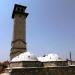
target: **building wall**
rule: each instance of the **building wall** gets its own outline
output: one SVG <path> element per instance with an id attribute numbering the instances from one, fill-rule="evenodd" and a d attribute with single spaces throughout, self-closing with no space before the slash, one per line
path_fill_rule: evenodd
<path id="1" fill-rule="evenodd" d="M 9 66 L 12 67 L 43 67 L 43 63 L 42 63 L 38 61 L 21 61 L 17 62 L 11 62 Z"/>
<path id="2" fill-rule="evenodd" d="M 11 67 L 24 67 L 22 68 L 13 68 L 11 72 L 11 75 L 75 75 L 75 66 L 73 65 L 69 66 L 67 61 L 58 61 L 54 62 L 56 61 L 49 62 L 45 62 L 41 63 L 43 62 L 33 61 L 27 61 L 23 62 L 15 62 L 11 63 Z"/>
<path id="3" fill-rule="evenodd" d="M 11 75 L 75 75 L 75 66 L 71 66 L 73 67 L 54 67 L 40 68 L 32 68 L 18 69 L 13 69 L 11 73 Z"/>
<path id="4" fill-rule="evenodd" d="M 68 66 L 68 62 L 66 61 L 52 61 L 48 62 L 43 62 L 43 66 L 46 67 L 59 66 Z"/>
<path id="5" fill-rule="evenodd" d="M 22 63 L 18 62 L 19 63 L 16 62 L 14 62 L 9 65 L 10 68 L 15 67 L 22 67 L 23 66 Z"/>

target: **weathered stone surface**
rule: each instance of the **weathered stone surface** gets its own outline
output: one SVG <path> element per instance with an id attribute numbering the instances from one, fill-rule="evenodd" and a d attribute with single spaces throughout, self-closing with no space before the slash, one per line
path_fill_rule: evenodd
<path id="1" fill-rule="evenodd" d="M 17 69 L 12 69 L 11 75 L 75 75 L 75 66 L 71 66 L 73 67 L 53 67 L 41 68 L 43 67 L 39 68 L 29 68 L 19 69 L 21 68 Z"/>
<path id="2" fill-rule="evenodd" d="M 20 54 L 26 51 L 26 18 L 28 14 L 28 13 L 25 12 L 26 6 L 22 6 L 22 5 L 15 4 L 12 16 L 13 20 L 14 18 L 13 22 L 14 20 L 14 24 L 13 37 L 12 46 L 10 54 L 10 57 L 11 59 Z"/>

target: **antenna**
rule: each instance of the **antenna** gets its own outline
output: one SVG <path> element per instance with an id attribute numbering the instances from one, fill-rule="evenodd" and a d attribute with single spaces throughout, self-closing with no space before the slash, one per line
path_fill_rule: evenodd
<path id="1" fill-rule="evenodd" d="M 71 50 L 70 52 L 70 56 L 71 66 L 72 64 L 72 59 Z"/>

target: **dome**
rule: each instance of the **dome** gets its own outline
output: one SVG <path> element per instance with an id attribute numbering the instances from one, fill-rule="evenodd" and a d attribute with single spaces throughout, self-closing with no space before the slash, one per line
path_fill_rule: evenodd
<path id="1" fill-rule="evenodd" d="M 22 53 L 19 55 L 15 57 L 11 60 L 11 62 L 20 61 L 38 61 L 37 57 L 29 52 L 26 52 Z"/>
<path id="2" fill-rule="evenodd" d="M 49 54 L 43 57 L 38 57 L 38 60 L 42 62 L 53 61 L 62 61 L 62 59 L 56 54 Z"/>

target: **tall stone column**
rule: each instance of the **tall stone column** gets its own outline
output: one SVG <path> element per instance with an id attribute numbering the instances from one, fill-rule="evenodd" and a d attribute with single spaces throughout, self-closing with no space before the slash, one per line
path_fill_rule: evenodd
<path id="1" fill-rule="evenodd" d="M 13 37 L 13 40 L 11 46 L 12 46 L 10 54 L 10 59 L 14 58 L 15 56 L 19 55 L 19 54 L 24 52 L 27 51 L 26 46 L 26 18 L 28 15 L 29 14 L 25 12 L 26 6 L 22 6 L 22 5 L 15 4 L 14 9 L 12 15 L 12 16 L 14 23 Z"/>

